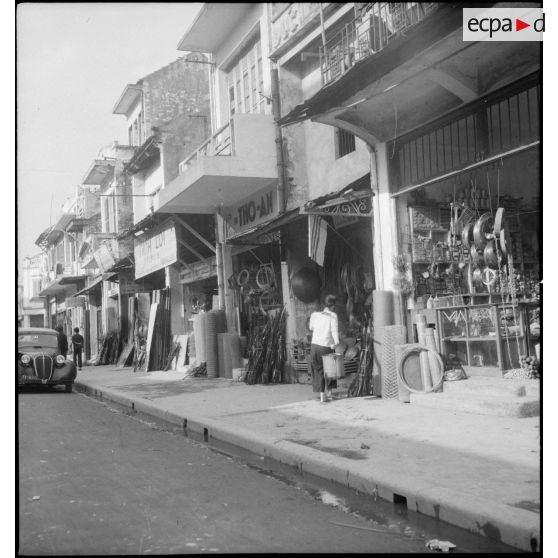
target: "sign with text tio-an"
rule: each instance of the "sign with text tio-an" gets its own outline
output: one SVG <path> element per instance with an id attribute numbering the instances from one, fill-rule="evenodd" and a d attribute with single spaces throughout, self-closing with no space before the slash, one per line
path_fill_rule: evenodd
<path id="1" fill-rule="evenodd" d="M 230 230 L 230 234 L 242 232 L 267 221 L 277 216 L 278 212 L 276 201 L 276 186 L 272 185 L 257 192 L 233 206 L 227 208 L 223 216 L 228 225 Z"/>
<path id="2" fill-rule="evenodd" d="M 173 220 L 169 220 L 164 223 L 156 227 L 140 237 L 134 240 L 135 278 L 137 279 L 177 262 L 177 242 L 174 224 Z"/>

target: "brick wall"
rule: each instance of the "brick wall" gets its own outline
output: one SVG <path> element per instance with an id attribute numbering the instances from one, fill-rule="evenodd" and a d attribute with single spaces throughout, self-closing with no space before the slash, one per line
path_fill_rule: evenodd
<path id="1" fill-rule="evenodd" d="M 209 137 L 210 131 L 209 86 L 208 64 L 192 62 L 205 58 L 199 55 L 193 54 L 179 59 L 156 71 L 141 80 L 144 91 L 144 106 L 146 127 L 149 135 L 159 133 L 161 137 L 164 166 L 164 178 L 166 185 L 177 176 L 179 163 L 191 153 Z"/>

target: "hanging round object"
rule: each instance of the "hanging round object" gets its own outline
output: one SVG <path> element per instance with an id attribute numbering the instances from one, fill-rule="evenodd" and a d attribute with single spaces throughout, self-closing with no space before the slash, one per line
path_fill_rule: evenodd
<path id="1" fill-rule="evenodd" d="M 497 238 L 498 240 L 499 248 L 502 254 L 506 256 L 511 252 L 511 238 L 507 228 L 505 226 L 500 232 Z"/>
<path id="2" fill-rule="evenodd" d="M 472 283 L 479 286 L 483 284 L 483 277 L 482 270 L 478 267 L 473 270 L 472 279 Z"/>
<path id="3" fill-rule="evenodd" d="M 482 271 L 482 280 L 483 284 L 489 287 L 490 287 L 495 283 L 496 277 L 496 271 L 493 269 L 487 268 Z"/>
<path id="4" fill-rule="evenodd" d="M 470 247 L 470 252 L 471 260 L 474 266 L 478 268 L 483 268 L 485 267 L 485 263 L 482 255 L 482 251 L 477 250 L 477 249 L 474 245 Z"/>
<path id="5" fill-rule="evenodd" d="M 501 207 L 497 209 L 494 220 L 494 236 L 497 238 L 505 227 L 505 209 Z"/>
<path id="6" fill-rule="evenodd" d="M 486 244 L 489 239 L 493 237 L 493 221 L 492 217 L 490 213 L 484 213 L 475 223 L 473 228 L 473 232 L 474 244 L 477 250 L 482 250 Z"/>
<path id="7" fill-rule="evenodd" d="M 467 249 L 470 249 L 473 244 L 473 228 L 474 222 L 468 222 L 463 228 L 461 236 L 462 246 Z"/>
<path id="8" fill-rule="evenodd" d="M 483 258 L 485 263 L 487 267 L 493 270 L 498 270 L 503 262 L 503 257 L 502 252 L 498 253 L 495 239 L 490 239 L 486 245 L 483 251 Z"/>
<path id="9" fill-rule="evenodd" d="M 321 286 L 321 281 L 319 275 L 314 271 L 308 268 L 303 267 L 291 275 L 291 285 L 294 295 L 301 301 L 305 303 L 309 303 L 314 301 L 319 298 Z"/>
<path id="10" fill-rule="evenodd" d="M 250 276 L 250 273 L 248 269 L 242 269 L 238 274 L 236 278 L 236 282 L 241 286 L 245 285 L 249 280 Z"/>

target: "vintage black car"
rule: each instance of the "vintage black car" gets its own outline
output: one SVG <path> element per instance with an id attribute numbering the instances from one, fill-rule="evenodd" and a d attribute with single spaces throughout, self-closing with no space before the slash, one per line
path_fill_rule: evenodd
<path id="1" fill-rule="evenodd" d="M 72 392 L 73 384 L 77 374 L 75 365 L 72 361 L 65 358 L 60 352 L 58 342 L 58 334 L 56 330 L 45 328 L 19 328 L 18 333 L 17 375 L 18 387 L 31 384 L 51 386 L 64 384 L 66 392 Z"/>

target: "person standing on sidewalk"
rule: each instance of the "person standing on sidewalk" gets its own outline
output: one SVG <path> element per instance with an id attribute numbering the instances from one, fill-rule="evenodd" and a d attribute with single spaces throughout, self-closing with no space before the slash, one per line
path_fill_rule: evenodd
<path id="1" fill-rule="evenodd" d="M 80 331 L 78 327 L 74 328 L 74 333 L 71 338 L 73 353 L 73 360 L 78 370 L 82 370 L 82 352 L 84 341 L 83 336 L 78 332 Z"/>
<path id="2" fill-rule="evenodd" d="M 322 357 L 333 352 L 335 345 L 339 344 L 338 325 L 338 318 L 334 310 L 337 300 L 335 295 L 330 294 L 325 297 L 325 308 L 320 312 L 313 312 L 310 317 L 308 326 L 312 334 L 309 365 L 312 373 L 312 378 L 313 392 L 320 392 L 320 402 L 325 403 L 331 395 L 331 388 L 335 387 L 336 381 L 325 379 Z"/>
<path id="3" fill-rule="evenodd" d="M 68 348 L 68 340 L 66 335 L 63 330 L 63 326 L 59 325 L 55 328 L 58 333 L 58 345 L 60 353 L 64 356 L 65 360 L 67 358 Z"/>

